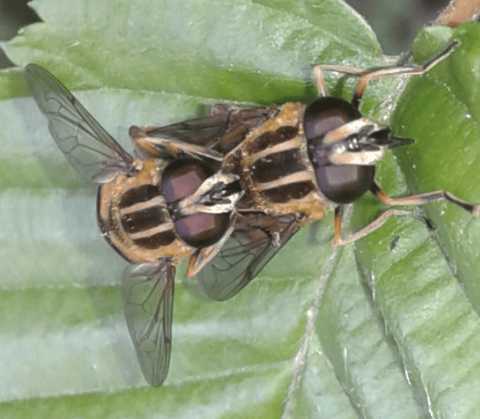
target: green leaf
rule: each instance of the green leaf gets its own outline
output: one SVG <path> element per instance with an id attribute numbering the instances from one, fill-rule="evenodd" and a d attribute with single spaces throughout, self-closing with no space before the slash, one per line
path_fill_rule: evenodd
<path id="1" fill-rule="evenodd" d="M 51 70 L 72 89 L 91 87 L 108 87 L 187 94 L 193 96 L 269 103 L 293 96 L 304 95 L 302 80 L 310 67 L 325 56 L 340 59 L 354 56 L 361 50 L 368 56 L 379 55 L 378 44 L 364 22 L 346 6 L 337 1 L 305 2 L 277 2 L 273 5 L 244 1 L 197 1 L 171 2 L 166 0 L 153 5 L 148 2 L 119 2 L 113 11 L 109 3 L 90 0 L 74 6 L 68 3 L 40 2 L 37 6 L 38 13 L 47 23 L 30 26 L 7 46 L 7 52 L 13 61 L 22 66 L 33 61 Z M 338 38 L 339 25 L 344 33 Z"/>
<path id="2" fill-rule="evenodd" d="M 261 275 L 233 299 L 219 304 L 198 297 L 194 283 L 178 276 L 175 296 L 173 353 L 169 376 L 161 388 L 149 388 L 143 380 L 123 317 L 119 279 L 125 263 L 103 240 L 96 228 L 95 189 L 81 181 L 51 140 L 45 120 L 29 97 L 19 72 L 0 72 L 1 102 L 0 111 L 0 261 L 5 270 L 0 278 L 0 315 L 1 416 L 11 418 L 127 417 L 378 418 L 412 418 L 429 416 L 470 418 L 478 408 L 478 356 L 475 351 L 480 334 L 474 286 L 478 274 L 476 221 L 449 204 L 429 204 L 427 214 L 438 229 L 434 236 L 416 219 L 391 220 L 375 233 L 340 251 L 332 246 L 332 215 L 298 233 Z M 341 1 L 158 1 L 108 1 L 59 2 L 37 0 L 34 4 L 45 23 L 31 25 L 5 47 L 10 59 L 21 66 L 34 61 L 53 72 L 128 151 L 127 128 L 133 124 L 163 124 L 196 116 L 213 103 L 282 103 L 288 100 L 307 101 L 316 95 L 310 69 L 318 62 L 364 67 L 392 62 L 382 55 L 369 26 Z M 444 45 L 451 33 L 462 42 L 452 56 L 408 87 L 392 120 L 397 134 L 415 138 L 417 143 L 396 154 L 400 168 L 389 153 L 379 169 L 379 183 L 391 195 L 417 191 L 444 188 L 469 201 L 480 198 L 475 181 L 477 140 L 475 87 L 478 83 L 478 32 L 474 24 L 451 31 L 432 30 L 417 41 L 418 62 L 431 58 Z M 369 85 L 362 109 L 368 115 L 381 117 L 384 110 L 379 104 L 392 91 L 401 92 L 392 78 Z M 367 197 L 355 205 L 352 229 L 365 225 L 381 210 Z M 326 74 L 329 91 L 349 99 L 354 82 Z M 395 235 L 401 237 L 393 251 L 389 247 Z"/>
<path id="3" fill-rule="evenodd" d="M 479 299 L 478 286 L 479 259 L 478 255 L 480 226 L 468 213 L 444 201 L 425 205 L 425 213 L 435 228 L 434 234 L 413 218 L 392 220 L 379 230 L 359 242 L 356 247 L 357 262 L 373 296 L 378 313 L 394 342 L 417 399 L 424 410 L 434 417 L 474 417 L 480 408 L 476 395 L 480 389 L 477 379 L 479 360 L 477 348 L 480 343 L 478 320 Z M 464 199 L 478 202 L 480 188 L 477 181 L 480 132 L 478 128 L 478 80 L 480 68 L 478 60 L 480 49 L 478 23 L 465 25 L 455 30 L 443 28 L 432 28 L 419 36 L 415 46 L 416 52 L 422 51 L 420 61 L 433 56 L 444 47 L 450 37 L 461 43 L 448 58 L 421 77 L 413 78 L 405 90 L 392 119 L 395 134 L 416 139 L 415 144 L 396 151 L 395 156 L 403 173 L 382 164 L 379 179 L 388 194 L 418 193 L 442 188 Z M 389 247 L 394 235 L 401 238 L 392 252 Z M 357 211 L 365 214 L 369 211 L 364 202 Z M 392 181 L 405 176 L 408 190 L 403 182 Z"/>
<path id="4" fill-rule="evenodd" d="M 448 60 L 434 68 L 421 80 L 412 80 L 405 92 L 394 119 L 394 123 L 401 135 L 418 139 L 415 145 L 399 152 L 397 156 L 413 192 L 442 188 L 465 200 L 480 196 L 480 184 L 476 181 L 480 164 L 480 127 L 480 94 L 478 87 L 480 68 L 478 61 L 480 46 L 478 39 L 480 28 L 477 23 L 469 23 L 453 31 L 452 36 L 462 43 Z M 480 224 L 460 209 L 447 204 L 439 206 L 427 206 L 427 214 L 438 229 L 437 234 L 439 243 L 452 267 L 465 289 L 477 312 L 480 312 L 480 290 L 478 286 L 478 264 L 480 253 Z M 424 42 L 423 45 L 437 45 L 444 42 L 446 30 L 431 29 L 420 36 L 418 51 L 422 47 L 421 40 L 433 39 L 433 42 Z M 424 48 L 421 55 L 431 54 L 432 49 Z M 414 164 L 416 170 L 407 170 Z"/>

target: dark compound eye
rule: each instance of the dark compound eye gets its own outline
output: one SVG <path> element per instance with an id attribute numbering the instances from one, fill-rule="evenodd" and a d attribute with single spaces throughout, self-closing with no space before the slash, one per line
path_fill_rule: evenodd
<path id="1" fill-rule="evenodd" d="M 169 164 L 165 169 L 162 175 L 161 185 L 162 193 L 166 201 L 170 203 L 189 196 L 194 193 L 206 178 L 213 174 L 205 165 L 195 160 L 180 159 Z"/>
<path id="2" fill-rule="evenodd" d="M 375 166 L 339 165 L 333 165 L 328 161 L 324 148 L 323 141 L 325 134 L 349 122 L 363 117 L 358 109 L 343 99 L 331 97 L 319 97 L 306 108 L 304 115 L 303 128 L 307 140 L 309 157 L 315 169 L 318 186 L 327 199 L 339 204 L 346 204 L 354 201 L 364 194 L 374 182 Z"/>
<path id="3" fill-rule="evenodd" d="M 168 203 L 173 203 L 187 197 L 192 195 L 208 177 L 212 175 L 213 171 L 204 164 L 196 160 L 184 159 L 180 159 L 169 164 L 165 169 L 162 175 L 161 187 L 163 196 Z M 174 225 L 177 233 L 184 242 L 193 247 L 199 248 L 206 247 L 213 245 L 224 235 L 230 224 L 230 213 L 217 214 L 197 213 L 175 220 Z"/>
<path id="4" fill-rule="evenodd" d="M 375 166 L 339 165 L 329 165 L 316 168 L 316 177 L 320 188 L 326 197 L 333 202 L 340 204 L 345 204 L 353 202 L 362 196 L 370 187 L 374 180 L 375 170 Z"/>
<path id="5" fill-rule="evenodd" d="M 230 213 L 217 214 L 195 213 L 197 214 L 190 215 L 175 221 L 174 225 L 178 235 L 189 245 L 196 248 L 201 248 L 210 246 L 214 244 L 222 238 L 229 226 L 230 222 Z"/>
<path id="6" fill-rule="evenodd" d="M 342 99 L 333 97 L 319 97 L 308 105 L 304 113 L 304 119 L 303 124 L 304 130 L 307 140 L 324 135 L 328 132 L 343 125 L 348 122 L 362 117 L 360 112 L 348 102 Z"/>

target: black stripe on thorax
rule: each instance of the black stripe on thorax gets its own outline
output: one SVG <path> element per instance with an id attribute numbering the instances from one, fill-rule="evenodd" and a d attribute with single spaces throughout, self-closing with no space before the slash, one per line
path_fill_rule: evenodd
<path id="1" fill-rule="evenodd" d="M 291 200 L 299 200 L 303 198 L 315 190 L 314 184 L 310 181 L 301 181 L 298 182 L 280 186 L 270 189 L 262 191 L 262 194 L 266 197 L 273 203 L 281 204 L 289 202 Z"/>
<path id="2" fill-rule="evenodd" d="M 144 184 L 139 186 L 131 188 L 123 193 L 122 197 L 119 204 L 119 208 L 121 209 L 129 207 L 139 203 L 145 202 L 160 196 L 160 192 L 157 186 L 150 184 Z"/>
<path id="3" fill-rule="evenodd" d="M 251 177 L 254 183 L 263 183 L 281 179 L 281 178 L 303 170 L 305 169 L 300 157 L 299 151 L 298 149 L 294 149 L 267 155 L 258 160 L 256 160 L 252 166 Z"/>
<path id="4" fill-rule="evenodd" d="M 273 131 L 267 131 L 258 136 L 255 140 L 248 144 L 247 152 L 250 154 L 254 154 L 272 147 L 292 139 L 296 137 L 298 133 L 298 126 L 282 126 Z"/>
<path id="5" fill-rule="evenodd" d="M 176 238 L 175 232 L 171 228 L 171 230 L 163 232 L 147 237 L 139 239 L 136 239 L 133 241 L 136 245 L 146 249 L 155 249 L 159 248 L 163 246 L 167 246 L 174 242 Z"/>
<path id="6" fill-rule="evenodd" d="M 160 206 L 156 205 L 144 209 L 126 213 L 121 215 L 121 219 L 122 225 L 125 231 L 129 233 L 134 233 L 144 231 L 158 226 L 166 221 L 166 215 Z"/>

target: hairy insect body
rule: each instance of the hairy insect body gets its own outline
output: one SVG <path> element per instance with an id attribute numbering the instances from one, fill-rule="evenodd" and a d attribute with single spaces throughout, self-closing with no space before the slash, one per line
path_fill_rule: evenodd
<path id="1" fill-rule="evenodd" d="M 156 263 L 161 257 L 172 257 L 180 260 L 192 253 L 192 248 L 184 243 L 175 231 L 174 224 L 167 209 L 166 203 L 159 187 L 161 180 L 161 174 L 165 164 L 161 160 L 144 160 L 142 169 L 134 176 L 128 176 L 122 173 L 110 182 L 99 185 L 97 199 L 97 216 L 100 228 L 107 241 L 125 258 L 134 263 Z"/>
<path id="2" fill-rule="evenodd" d="M 271 215 L 289 215 L 297 213 L 314 220 L 322 218 L 327 202 L 323 197 L 316 183 L 314 170 L 308 158 L 307 145 L 303 133 L 302 121 L 303 113 L 303 105 L 296 103 L 288 103 L 283 106 L 278 114 L 256 129 L 250 132 L 244 141 L 225 157 L 222 170 L 238 174 L 244 185 L 245 195 L 239 204 L 240 208 L 247 210 L 259 210 Z"/>
<path id="3" fill-rule="evenodd" d="M 421 75 L 450 55 L 459 43 L 455 41 L 423 66 L 394 66 L 365 71 L 349 67 L 333 65 L 318 65 L 314 71 L 320 96 L 304 108 L 301 104 L 286 103 L 278 113 L 248 135 L 245 140 L 225 156 L 222 167 L 224 171 L 237 174 L 244 184 L 245 194 L 238 206 L 243 213 L 259 211 L 272 216 L 282 216 L 295 222 L 307 218 L 313 220 L 321 218 L 330 205 L 335 206 L 334 244 L 342 246 L 360 239 L 380 227 L 391 216 L 411 216 L 413 212 L 392 208 L 387 210 L 371 223 L 345 239 L 342 238 L 342 214 L 344 205 L 355 201 L 369 191 L 380 201 L 388 206 L 403 205 L 422 205 L 436 200 L 445 199 L 463 208 L 475 217 L 479 214 L 480 206 L 463 201 L 448 192 L 440 190 L 401 198 L 390 198 L 375 181 L 375 166 L 388 149 L 411 144 L 413 140 L 392 135 L 389 127 L 381 127 L 364 117 L 360 110 L 361 99 L 370 80 L 402 74 Z M 322 70 L 337 71 L 361 77 L 350 102 L 327 95 Z"/>
<path id="4" fill-rule="evenodd" d="M 98 185 L 97 206 L 98 223 L 104 237 L 114 249 L 133 264 L 126 269 L 122 279 L 122 292 L 126 320 L 144 376 L 151 385 L 161 385 L 168 374 L 172 341 L 172 320 L 175 268 L 181 259 L 188 258 L 187 276 L 196 276 L 200 290 L 209 298 L 221 301 L 232 297 L 252 281 L 268 262 L 308 220 L 319 220 L 331 206 L 335 206 L 334 243 L 339 246 L 354 242 L 380 227 L 391 216 L 410 216 L 412 211 L 389 208 L 370 224 L 346 238 L 342 239 L 342 213 L 344 205 L 353 202 L 369 190 L 384 205 L 420 205 L 444 198 L 477 217 L 480 210 L 479 204 L 469 204 L 442 190 L 399 198 L 390 198 L 375 181 L 375 166 L 387 149 L 410 144 L 413 140 L 392 136 L 388 127 L 381 127 L 361 115 L 360 103 L 369 80 L 401 74 L 420 75 L 448 56 L 459 43 L 454 42 L 424 66 L 395 66 L 367 71 L 337 65 L 320 65 L 315 68 L 319 97 L 307 106 L 289 102 L 281 107 L 245 109 L 216 106 L 210 116 L 161 127 L 131 127 L 129 132 L 138 157 L 136 161 L 112 138 L 64 86 L 45 69 L 33 64 L 26 66 L 25 76 L 37 104 L 48 120 L 50 131 L 57 145 L 80 175 Z M 351 102 L 327 95 L 321 70 L 332 70 L 360 77 Z"/>
<path id="5" fill-rule="evenodd" d="M 247 284 L 273 255 L 270 234 L 245 222 L 242 228 L 235 230 L 237 223 L 236 207 L 244 193 L 238 175 L 218 172 L 223 155 L 242 142 L 251 130 L 262 124 L 278 111 L 273 108 L 243 109 L 218 107 L 211 116 L 187 121 L 151 130 L 147 127 L 131 129 L 132 141 L 137 153 L 138 161 L 123 149 L 63 85 L 48 71 L 33 63 L 25 68 L 25 76 L 38 107 L 48 120 L 52 137 L 71 164 L 82 177 L 98 185 L 97 202 L 97 218 L 103 236 L 116 251 L 133 264 L 125 269 L 122 279 L 122 292 L 126 322 L 145 378 L 153 386 L 161 385 L 166 378 L 169 366 L 172 341 L 172 322 L 175 268 L 182 259 L 188 258 L 187 275 L 203 278 L 205 294 L 215 299 L 225 299 L 235 294 Z M 217 262 L 227 264 L 228 270 L 217 270 Z M 296 230 L 292 228 L 284 238 L 288 239 Z M 198 273 L 205 267 L 208 272 L 203 276 Z M 234 268 L 237 276 L 232 278 L 230 267 Z M 145 131 L 151 133 L 153 137 L 145 137 Z M 268 224 L 268 220 L 260 215 L 264 224 Z M 206 284 L 211 277 L 215 281 Z"/>

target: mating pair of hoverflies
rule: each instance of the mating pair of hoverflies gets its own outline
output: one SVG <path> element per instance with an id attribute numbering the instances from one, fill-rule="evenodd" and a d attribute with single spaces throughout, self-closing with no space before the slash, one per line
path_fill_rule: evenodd
<path id="1" fill-rule="evenodd" d="M 448 192 L 438 191 L 400 198 L 392 198 L 383 192 L 375 180 L 375 166 L 387 149 L 408 144 L 414 140 L 392 136 L 389 127 L 382 127 L 362 116 L 359 107 L 368 81 L 391 75 L 417 75 L 425 72 L 449 55 L 459 42 L 454 42 L 423 66 L 395 66 L 369 70 L 333 65 L 318 65 L 314 70 L 319 97 L 307 106 L 290 102 L 282 106 L 245 109 L 216 105 L 208 117 L 186 121 L 163 127 L 131 127 L 129 133 L 135 149 L 135 158 L 124 150 L 53 75 L 33 63 L 25 67 L 25 76 L 37 105 L 48 120 L 50 132 L 58 146 L 79 174 L 98 185 L 97 208 L 98 222 L 103 235 L 110 245 L 132 264 L 123 274 L 122 289 L 126 320 L 143 373 L 148 383 L 154 386 L 163 384 L 169 368 L 172 340 L 172 318 L 175 268 L 182 259 L 188 258 L 187 277 L 196 276 L 202 293 L 214 300 L 226 300 L 244 288 L 307 220 L 319 220 L 331 206 L 335 206 L 334 243 L 339 246 L 353 242 L 378 228 L 392 215 L 411 215 L 410 211 L 391 208 L 382 213 L 375 221 L 346 238 L 342 238 L 342 208 L 369 191 L 385 205 L 418 205 L 445 198 L 477 217 L 480 207 L 460 200 Z M 358 76 L 359 80 L 351 102 L 327 95 L 322 74 L 323 69 Z"/>

